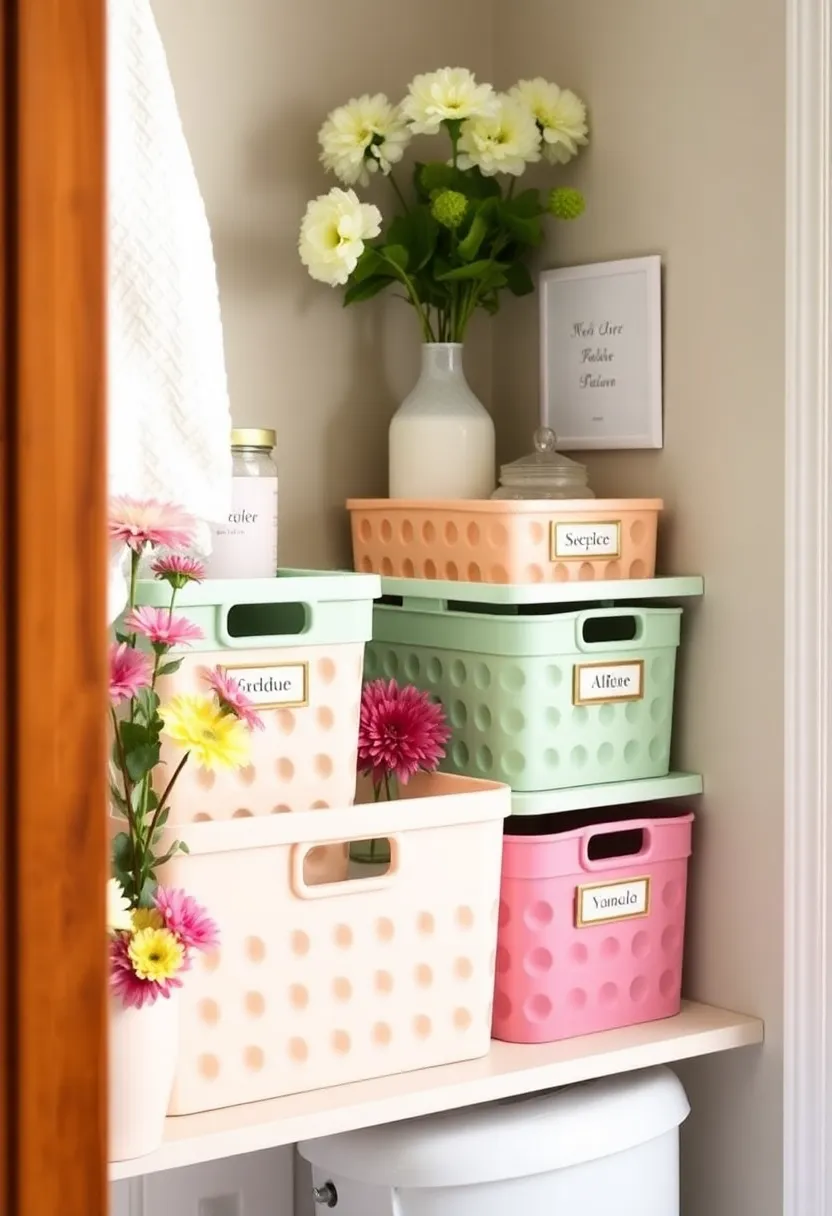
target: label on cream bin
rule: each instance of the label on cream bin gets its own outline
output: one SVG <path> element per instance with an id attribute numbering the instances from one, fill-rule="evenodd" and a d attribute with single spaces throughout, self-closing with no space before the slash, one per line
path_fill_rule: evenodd
<path id="1" fill-rule="evenodd" d="M 224 669 L 237 683 L 241 691 L 259 708 L 298 708 L 307 706 L 309 701 L 309 672 L 307 663 L 247 666 L 225 665 Z"/>
<path id="2" fill-rule="evenodd" d="M 575 924 L 577 928 L 648 916 L 650 909 L 650 877 L 640 877 L 621 882 L 614 882 L 576 887 Z"/>
<path id="3" fill-rule="evenodd" d="M 620 558 L 620 521 L 606 521 L 594 523 L 553 522 L 551 526 L 551 560 L 572 560 L 602 557 L 613 558 Z"/>
<path id="4" fill-rule="evenodd" d="M 601 662 L 575 665 L 573 669 L 573 706 L 640 700 L 644 694 L 644 660 Z"/>

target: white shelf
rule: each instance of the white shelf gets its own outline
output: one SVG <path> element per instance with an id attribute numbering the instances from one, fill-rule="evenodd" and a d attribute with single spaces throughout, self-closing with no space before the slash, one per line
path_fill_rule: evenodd
<path id="1" fill-rule="evenodd" d="M 494 1042 L 489 1056 L 475 1061 L 404 1074 L 168 1120 L 163 1147 L 146 1158 L 110 1165 L 110 1179 L 117 1180 L 280 1146 L 314 1138 L 491 1101 L 759 1043 L 764 1039 L 761 1020 L 687 1001 L 676 1018 L 546 1045 L 524 1046 Z"/>
<path id="2" fill-rule="evenodd" d="M 664 777 L 567 788 L 561 790 L 512 794 L 512 815 L 527 816 L 585 810 L 696 796 L 703 792 L 703 779 L 700 774 L 682 773 L 671 773 Z"/>
<path id="3" fill-rule="evenodd" d="M 704 595 L 704 580 L 701 575 L 628 580 L 554 582 L 504 585 L 440 580 L 413 580 L 395 577 L 381 577 L 382 594 L 407 598 L 465 601 L 502 605 L 589 603 L 603 601 L 640 601 L 656 599 L 676 600 L 681 598 L 698 597 Z"/>

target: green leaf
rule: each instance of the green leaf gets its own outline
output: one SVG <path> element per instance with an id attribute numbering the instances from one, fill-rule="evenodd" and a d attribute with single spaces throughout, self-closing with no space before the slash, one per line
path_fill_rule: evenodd
<path id="1" fill-rule="evenodd" d="M 417 166 L 417 175 L 418 183 L 425 196 L 429 198 L 430 194 L 435 190 L 452 189 L 459 189 L 462 178 L 461 171 L 456 169 L 452 166 L 441 162 L 433 162 Z"/>
<path id="2" fill-rule="evenodd" d="M 409 262 L 409 256 L 407 248 L 401 244 L 390 244 L 384 246 L 380 252 L 382 257 L 393 264 L 401 270 L 406 270 Z"/>
<path id="3" fill-rule="evenodd" d="M 362 282 L 368 278 L 380 274 L 391 274 L 390 269 L 375 247 L 366 246 L 349 280 L 350 285 Z"/>
<path id="4" fill-rule="evenodd" d="M 120 723 L 119 730 L 124 750 L 128 752 L 133 748 L 146 745 L 152 741 L 146 725 L 125 720 Z"/>
<path id="5" fill-rule="evenodd" d="M 138 782 L 155 768 L 160 759 L 160 747 L 158 741 L 137 746 L 129 750 L 126 757 L 126 767 L 131 780 Z"/>
<path id="6" fill-rule="evenodd" d="M 113 803 L 120 812 L 125 812 L 127 808 L 127 802 L 123 794 L 112 780 L 110 783 L 110 795 Z"/>
<path id="7" fill-rule="evenodd" d="M 369 299 L 378 294 L 395 281 L 389 276 L 379 276 L 370 278 L 358 283 L 349 285 L 345 291 L 343 303 L 345 307 L 358 302 Z"/>
<path id="8" fill-rule="evenodd" d="M 154 873 L 152 872 L 145 878 L 138 901 L 139 907 L 147 909 L 154 906 L 154 897 L 158 884 Z"/>
<path id="9" fill-rule="evenodd" d="M 504 266 L 500 263 L 495 263 L 488 259 L 482 259 L 463 266 L 457 267 L 437 276 L 441 282 L 451 282 L 484 279 L 493 269 L 502 273 Z"/>
<path id="10" fill-rule="evenodd" d="M 157 672 L 158 677 L 165 676 L 174 674 L 179 670 L 184 660 L 183 659 L 179 659 L 164 664 L 160 666 Z M 156 697 L 156 703 L 158 707 L 158 697 Z"/>
<path id="11" fill-rule="evenodd" d="M 183 841 L 179 841 L 178 844 L 180 852 L 187 855 L 191 852 L 190 851 L 189 846 Z"/>
<path id="12" fill-rule="evenodd" d="M 129 872 L 133 864 L 133 851 L 129 835 L 125 832 L 120 832 L 113 839 L 111 845 L 113 865 L 120 871 Z"/>
<path id="13" fill-rule="evenodd" d="M 478 254 L 483 241 L 488 231 L 488 223 L 483 211 L 479 211 L 474 216 L 467 234 L 457 247 L 457 251 L 460 258 L 467 262 L 471 262 Z"/>
<path id="14" fill-rule="evenodd" d="M 146 726 L 151 729 L 155 718 L 156 712 L 159 706 L 159 698 L 157 694 L 149 688 L 145 688 L 138 693 L 136 699 L 136 706 L 139 716 L 143 719 Z M 161 675 L 166 669 L 164 664 L 160 671 Z M 180 659 L 178 663 L 183 662 Z"/>
<path id="15" fill-rule="evenodd" d="M 541 203 L 540 192 L 534 189 L 528 189 L 510 199 L 504 200 L 502 207 L 508 212 L 519 218 L 536 218 L 546 213 Z"/>
<path id="16" fill-rule="evenodd" d="M 503 210 L 501 217 L 504 226 L 516 241 L 528 246 L 535 246 L 541 243 L 543 236 L 543 230 L 539 218 L 526 218 L 507 213 Z"/>
<path id="17" fill-rule="evenodd" d="M 534 282 L 528 267 L 522 262 L 516 261 L 505 270 L 507 285 L 512 294 L 519 297 L 533 293 L 535 288 Z"/>
<path id="18" fill-rule="evenodd" d="M 129 635 L 126 634 L 117 630 L 115 632 L 115 639 L 120 645 L 129 641 Z"/>
<path id="19" fill-rule="evenodd" d="M 411 275 L 426 265 L 435 251 L 440 229 L 427 204 L 422 204 L 413 208 L 405 215 L 396 216 L 389 226 L 386 238 L 388 245 L 400 245 L 408 251 L 408 264 Z"/>
<path id="20" fill-rule="evenodd" d="M 160 813 L 156 823 L 156 828 L 154 834 L 154 841 L 166 824 L 169 817 L 169 810 L 166 806 Z"/>

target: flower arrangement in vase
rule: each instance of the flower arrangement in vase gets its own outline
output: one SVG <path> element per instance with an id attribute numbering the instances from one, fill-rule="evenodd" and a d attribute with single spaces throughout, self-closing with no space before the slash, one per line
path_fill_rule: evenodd
<path id="1" fill-rule="evenodd" d="M 412 685 L 399 686 L 396 681 L 379 679 L 364 685 L 361 696 L 357 764 L 359 774 L 371 781 L 374 801 L 392 800 L 397 796 L 399 784 L 405 785 L 416 772 L 434 772 L 445 755 L 444 746 L 452 734 L 446 725 L 443 707 Z M 350 851 L 352 860 L 367 863 L 390 863 L 389 843 L 382 840 L 355 842 Z"/>
<path id="2" fill-rule="evenodd" d="M 568 162 L 588 141 L 586 106 L 574 93 L 542 79 L 523 80 L 502 95 L 463 68 L 446 68 L 414 78 L 401 105 L 392 105 L 383 94 L 364 95 L 331 112 L 319 132 L 322 164 L 343 183 L 309 203 L 300 230 L 299 254 L 313 279 L 345 288 L 344 304 L 357 303 L 392 288 L 413 308 L 424 342 L 421 379 L 392 419 L 389 436 L 390 496 L 396 498 L 484 498 L 492 494 L 495 476 L 494 429 L 491 419 L 467 384 L 462 367 L 462 344 L 476 312 L 497 313 L 503 291 L 520 297 L 535 290 L 528 263 L 533 250 L 542 243 L 546 216 L 570 221 L 584 212 L 584 196 L 565 185 L 549 191 L 515 188 L 529 165 L 544 160 L 556 166 Z M 409 199 L 395 175 L 413 135 L 441 135 L 446 145 L 438 159 L 415 163 Z M 366 186 L 375 175 L 388 179 L 396 212 L 386 225 L 378 206 L 361 201 L 352 186 Z"/>
<path id="3" fill-rule="evenodd" d="M 206 911 L 187 893 L 159 885 L 158 872 L 184 844 L 176 840 L 162 848 L 160 842 L 168 817 L 170 794 L 189 760 L 210 769 L 242 767 L 248 762 L 250 731 L 263 725 L 252 704 L 222 670 L 205 670 L 206 695 L 176 695 L 163 705 L 156 687 L 160 678 L 174 673 L 182 661 L 170 658 L 170 651 L 202 639 L 200 628 L 175 612 L 176 595 L 183 587 L 204 577 L 203 565 L 185 552 L 194 539 L 196 521 L 171 504 L 121 498 L 110 503 L 110 541 L 127 547 L 130 562 L 129 603 L 110 650 L 110 712 L 112 735 L 110 795 L 114 819 L 124 823 L 112 840 L 112 875 L 108 887 L 108 926 L 110 957 L 110 1156 L 114 1161 L 146 1154 L 159 1145 L 176 1066 L 178 1009 L 175 997 L 196 952 L 217 948 L 219 929 Z M 156 550 L 152 574 L 171 589 L 166 608 L 136 606 L 138 571 L 147 552 Z M 165 772 L 160 756 L 163 733 L 183 750 L 173 773 Z"/>

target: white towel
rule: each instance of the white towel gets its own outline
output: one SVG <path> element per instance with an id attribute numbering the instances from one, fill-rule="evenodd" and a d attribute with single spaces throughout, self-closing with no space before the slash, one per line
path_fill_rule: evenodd
<path id="1" fill-rule="evenodd" d="M 226 518 L 231 502 L 230 414 L 215 263 L 207 217 L 181 123 L 161 38 L 148 0 L 108 0 L 109 381 L 109 492 L 173 501 L 202 520 L 217 521 Z M 115 566 L 111 570 L 111 615 L 123 604 L 123 583 Z M 203 529 L 200 547 L 208 550 L 208 528 Z"/>

